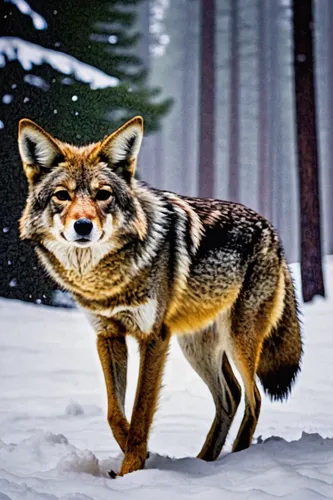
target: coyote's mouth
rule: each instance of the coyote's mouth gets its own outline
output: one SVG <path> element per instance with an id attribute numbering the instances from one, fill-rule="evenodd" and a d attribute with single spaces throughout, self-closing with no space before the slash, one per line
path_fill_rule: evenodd
<path id="1" fill-rule="evenodd" d="M 85 238 L 81 238 L 76 240 L 75 240 L 71 243 L 73 243 L 77 246 L 84 247 L 88 246 L 93 243 L 93 241 L 89 239 Z"/>
<path id="2" fill-rule="evenodd" d="M 100 236 L 97 241 L 94 240 L 90 238 L 85 237 L 81 237 L 73 240 L 68 240 L 63 232 L 61 232 L 60 235 L 64 241 L 65 241 L 68 243 L 73 244 L 76 246 L 82 247 L 86 247 L 101 240 L 102 236 L 103 238 L 103 232 Z"/>

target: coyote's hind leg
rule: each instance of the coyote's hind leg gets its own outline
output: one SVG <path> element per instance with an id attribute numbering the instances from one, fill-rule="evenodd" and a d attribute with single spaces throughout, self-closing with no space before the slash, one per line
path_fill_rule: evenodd
<path id="1" fill-rule="evenodd" d="M 178 342 L 186 358 L 193 368 L 207 385 L 212 395 L 216 409 L 215 417 L 198 458 L 208 461 L 212 461 L 218 458 L 224 444 L 235 414 L 241 398 L 241 390 L 237 380 L 234 375 L 225 352 L 221 346 L 220 335 L 219 329 L 217 323 L 215 323 L 203 331 L 191 334 L 178 336 Z"/>

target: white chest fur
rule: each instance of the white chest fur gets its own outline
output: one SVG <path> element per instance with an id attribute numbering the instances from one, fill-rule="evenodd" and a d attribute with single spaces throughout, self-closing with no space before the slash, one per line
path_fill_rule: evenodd
<path id="1" fill-rule="evenodd" d="M 122 313 L 126 313 L 126 315 L 131 317 L 132 320 L 136 325 L 141 332 L 149 334 L 153 327 L 156 319 L 157 307 L 157 299 L 148 299 L 145 303 L 138 306 L 122 305 L 117 306 L 114 308 L 105 310 L 99 313 L 103 316 L 111 318 L 119 316 L 121 318 Z"/>
<path id="2" fill-rule="evenodd" d="M 82 274 L 86 273 L 96 266 L 100 261 L 112 248 L 112 244 L 97 245 L 87 248 L 79 248 L 58 242 L 59 241 L 51 241 L 45 240 L 44 243 L 46 248 L 56 257 L 66 270 L 73 270 Z"/>

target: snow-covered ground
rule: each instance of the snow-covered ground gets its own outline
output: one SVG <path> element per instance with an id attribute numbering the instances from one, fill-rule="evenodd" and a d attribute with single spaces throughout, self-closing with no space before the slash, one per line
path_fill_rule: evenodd
<path id="1" fill-rule="evenodd" d="M 238 499 L 257 500 L 276 498 L 303 500 L 333 498 L 333 260 L 326 263 L 326 280 L 329 297 L 326 301 L 318 299 L 313 305 L 303 307 L 305 350 L 303 369 L 290 400 L 285 403 L 272 403 L 264 397 L 261 416 L 253 444 L 250 449 L 236 454 L 229 453 L 241 419 L 243 406 L 239 409 L 223 454 L 216 463 L 206 463 L 193 458 L 199 451 L 214 416 L 214 407 L 206 387 L 183 358 L 177 344 L 173 342 L 164 379 L 164 386 L 149 445 L 151 455 L 144 470 L 113 480 L 106 473 L 111 469 L 118 470 L 122 457 L 107 425 L 105 389 L 95 347 L 94 335 L 83 314 L 77 310 L 61 310 L 25 304 L 13 301 L 0 300 L 0 500 L 116 500 L 121 499 L 170 500 L 192 498 L 206 500 Z M 127 406 L 129 413 L 133 401 L 138 364 L 135 342 L 131 340 Z"/>

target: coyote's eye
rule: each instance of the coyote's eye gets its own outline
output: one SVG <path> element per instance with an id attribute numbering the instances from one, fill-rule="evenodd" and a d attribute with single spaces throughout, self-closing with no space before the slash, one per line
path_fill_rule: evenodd
<path id="1" fill-rule="evenodd" d="M 105 189 L 101 189 L 97 191 L 96 196 L 96 200 L 100 201 L 104 201 L 108 200 L 111 196 L 111 192 Z"/>
<path id="2" fill-rule="evenodd" d="M 60 190 L 53 194 L 59 201 L 70 201 L 71 199 L 70 195 L 69 195 L 68 191 L 64 190 Z"/>

